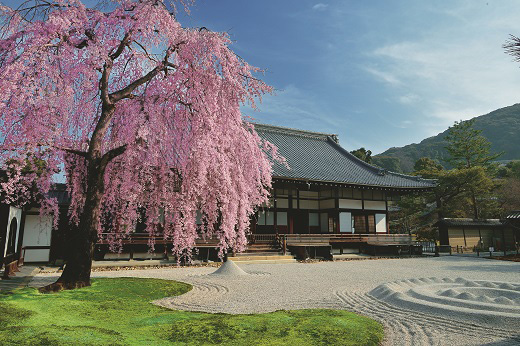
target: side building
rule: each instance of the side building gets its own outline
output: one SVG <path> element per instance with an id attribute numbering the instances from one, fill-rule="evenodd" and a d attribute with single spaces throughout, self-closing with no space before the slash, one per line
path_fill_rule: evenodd
<path id="1" fill-rule="evenodd" d="M 487 251 L 498 251 L 505 252 L 518 250 L 520 238 L 520 228 L 518 222 L 520 219 L 520 212 L 512 212 L 503 219 L 481 219 L 459 218 L 444 218 L 438 221 L 435 225 L 439 231 L 439 240 L 441 245 L 446 246 L 450 246 L 452 250 L 464 252 Z"/>

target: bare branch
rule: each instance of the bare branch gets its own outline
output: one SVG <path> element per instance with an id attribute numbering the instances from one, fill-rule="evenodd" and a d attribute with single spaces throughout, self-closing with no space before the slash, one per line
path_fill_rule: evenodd
<path id="1" fill-rule="evenodd" d="M 126 87 L 120 90 L 109 95 L 109 99 L 111 103 L 115 103 L 124 98 L 129 98 L 132 92 L 138 87 L 149 81 L 155 77 L 164 67 L 158 66 L 152 70 L 142 77 L 136 80 L 130 84 Z"/>
<path id="2" fill-rule="evenodd" d="M 125 34 L 125 35 L 121 41 L 117 49 L 114 53 L 110 54 L 109 56 L 112 61 L 116 59 L 121 55 L 124 50 L 124 49 L 128 44 L 130 40 L 131 34 L 132 34 L 130 30 L 129 32 Z"/>
<path id="3" fill-rule="evenodd" d="M 87 152 L 82 151 L 73 149 L 65 148 L 54 147 L 57 149 L 73 154 L 86 158 L 87 158 Z"/>
<path id="4" fill-rule="evenodd" d="M 518 62 L 520 62 L 520 38 L 517 37 L 513 35 L 510 35 L 510 37 L 502 47 L 504 48 L 506 54 L 513 56 L 514 60 Z"/>
<path id="5" fill-rule="evenodd" d="M 161 65 L 157 66 L 152 70 L 142 77 L 136 80 L 130 84 L 126 87 L 118 91 L 114 92 L 109 95 L 109 101 L 113 103 L 125 98 L 129 98 L 132 92 L 138 87 L 148 82 L 156 76 L 159 72 L 163 71 L 167 71 L 168 68 L 178 68 L 178 66 L 168 61 L 170 55 L 176 51 L 179 45 L 186 43 L 183 41 L 178 44 L 170 47 L 169 47 L 166 52 L 163 60 Z"/>

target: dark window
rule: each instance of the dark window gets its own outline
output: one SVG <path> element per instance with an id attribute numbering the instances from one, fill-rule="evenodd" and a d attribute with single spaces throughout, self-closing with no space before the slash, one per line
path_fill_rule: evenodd
<path id="1" fill-rule="evenodd" d="M 17 219 L 13 218 L 11 221 L 9 233 L 8 243 L 7 250 L 7 255 L 14 254 L 16 251 L 16 243 L 17 223 Z"/>

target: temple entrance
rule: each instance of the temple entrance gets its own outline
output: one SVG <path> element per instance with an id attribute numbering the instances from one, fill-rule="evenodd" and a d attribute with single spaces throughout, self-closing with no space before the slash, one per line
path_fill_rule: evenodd
<path id="1" fill-rule="evenodd" d="M 309 232 L 309 212 L 306 210 L 293 210 L 291 212 L 293 220 L 293 233 L 298 234 L 308 234 Z"/>

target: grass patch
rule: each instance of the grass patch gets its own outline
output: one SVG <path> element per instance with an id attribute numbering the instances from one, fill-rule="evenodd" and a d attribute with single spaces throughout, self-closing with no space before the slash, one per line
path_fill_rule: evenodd
<path id="1" fill-rule="evenodd" d="M 153 305 L 150 301 L 169 296 L 180 295 L 190 290 L 191 286 L 184 283 L 154 279 L 127 278 L 99 279 L 92 280 L 92 286 L 53 294 L 40 294 L 37 290 L 28 288 L 18 290 L 10 295 L 0 295 L 0 345 L 192 345 L 218 344 L 233 345 L 376 345 L 381 341 L 383 333 L 381 325 L 373 320 L 346 311 L 318 309 L 287 311 L 278 311 L 266 314 L 242 315 L 212 314 L 171 310 Z"/>

